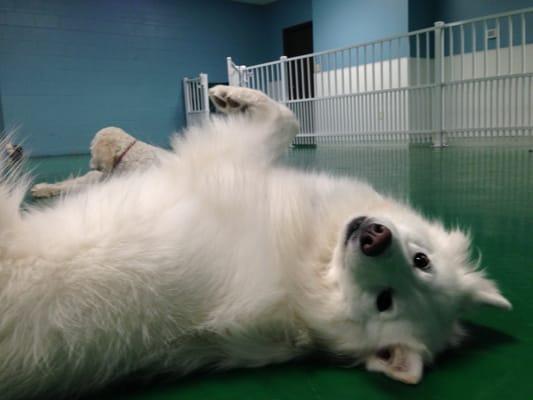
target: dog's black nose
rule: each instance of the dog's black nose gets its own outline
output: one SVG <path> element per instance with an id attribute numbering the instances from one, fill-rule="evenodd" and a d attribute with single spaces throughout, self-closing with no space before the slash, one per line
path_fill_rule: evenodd
<path id="1" fill-rule="evenodd" d="M 392 234 L 390 230 L 386 227 L 380 224 L 372 223 L 363 228 L 360 237 L 360 247 L 363 253 L 368 256 L 375 256 L 380 254 L 391 244 L 392 240 Z"/>

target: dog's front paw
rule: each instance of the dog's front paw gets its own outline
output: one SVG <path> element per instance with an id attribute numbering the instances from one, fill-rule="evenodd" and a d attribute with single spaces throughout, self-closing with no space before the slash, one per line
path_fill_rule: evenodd
<path id="1" fill-rule="evenodd" d="M 60 191 L 59 189 L 52 185 L 45 183 L 41 183 L 33 186 L 30 190 L 30 192 L 33 198 L 46 198 L 53 197 L 59 195 Z"/>
<path id="2" fill-rule="evenodd" d="M 253 107 L 268 103 L 271 100 L 263 93 L 253 89 L 232 86 L 218 85 L 209 90 L 209 97 L 218 110 L 226 114 L 243 112 Z"/>

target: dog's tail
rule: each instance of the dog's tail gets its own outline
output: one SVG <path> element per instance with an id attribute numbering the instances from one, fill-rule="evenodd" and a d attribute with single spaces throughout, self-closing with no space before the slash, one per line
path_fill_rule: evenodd
<path id="1" fill-rule="evenodd" d="M 11 143 L 12 135 L 6 134 L 0 140 L 0 243 L 4 242 L 3 238 L 5 234 L 15 229 L 21 220 L 21 205 L 30 183 L 30 179 L 28 174 L 23 172 L 24 161 L 23 157 L 14 157 L 8 150 L 13 147 Z"/>

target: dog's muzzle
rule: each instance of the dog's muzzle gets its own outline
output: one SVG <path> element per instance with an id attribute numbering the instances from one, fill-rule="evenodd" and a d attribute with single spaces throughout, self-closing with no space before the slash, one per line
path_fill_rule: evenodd
<path id="1" fill-rule="evenodd" d="M 360 248 L 363 253 L 368 256 L 376 256 L 384 252 L 390 245 L 392 241 L 392 232 L 386 226 L 376 223 L 372 223 L 362 227 L 360 235 Z"/>
<path id="2" fill-rule="evenodd" d="M 384 252 L 389 247 L 392 242 L 392 233 L 390 229 L 381 224 L 370 222 L 367 216 L 362 216 L 354 219 L 349 223 L 346 229 L 345 245 L 351 240 L 359 240 L 359 246 L 362 252 L 367 256 L 376 256 Z"/>

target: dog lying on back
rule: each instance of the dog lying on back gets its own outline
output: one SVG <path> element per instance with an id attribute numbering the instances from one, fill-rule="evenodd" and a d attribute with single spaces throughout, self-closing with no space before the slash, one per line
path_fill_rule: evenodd
<path id="1" fill-rule="evenodd" d="M 106 178 L 111 175 L 144 168 L 158 162 L 159 157 L 167 151 L 138 140 L 121 129 L 116 127 L 106 127 L 96 133 L 91 143 L 90 149 L 91 157 L 90 166 L 91 170 L 83 176 L 71 178 L 55 183 L 40 183 L 33 186 L 30 191 L 34 198 L 44 198 L 56 196 L 62 193 L 69 193 L 83 189 L 90 185 Z"/>
<path id="2" fill-rule="evenodd" d="M 470 258 L 468 236 L 458 230 L 447 231 L 440 223 L 427 220 L 409 207 L 374 191 L 370 186 L 357 180 L 296 171 L 276 165 L 276 159 L 284 152 L 299 129 L 292 111 L 256 91 L 243 88 L 218 86 L 210 90 L 211 99 L 228 117 L 218 117 L 173 139 L 174 152 L 163 156 L 158 164 L 95 184 L 83 191 L 61 198 L 47 208 L 19 210 L 27 179 L 7 175 L 0 187 L 0 390 L 3 400 L 46 395 L 62 398 L 95 389 L 131 373 L 182 375 L 201 368 L 257 367 L 301 357 L 317 349 L 350 358 L 370 369 L 407 383 L 417 383 L 435 355 L 461 340 L 462 330 L 457 320 L 466 309 L 482 304 L 508 309 L 512 306 Z"/>

